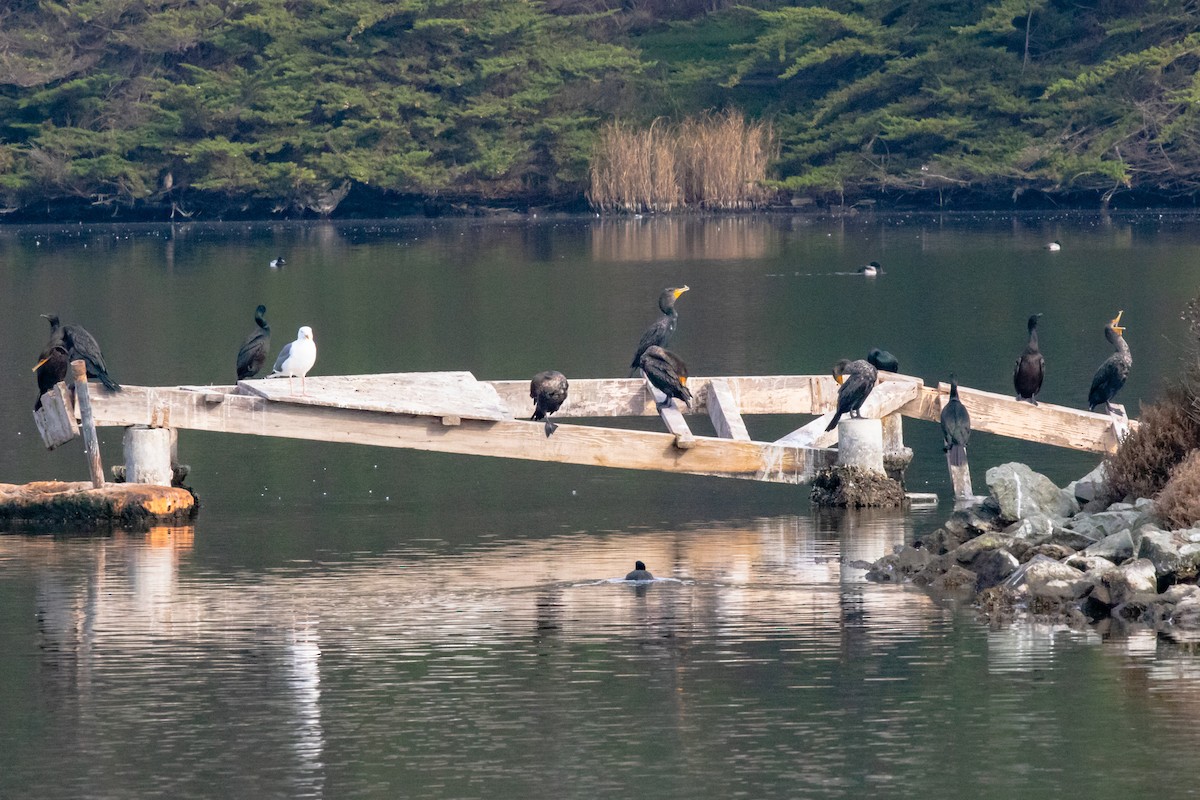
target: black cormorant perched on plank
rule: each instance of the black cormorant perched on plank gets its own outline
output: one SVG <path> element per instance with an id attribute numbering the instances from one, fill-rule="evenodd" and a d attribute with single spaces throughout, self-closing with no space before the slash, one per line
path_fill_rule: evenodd
<path id="1" fill-rule="evenodd" d="M 955 375 L 951 374 L 951 387 L 948 401 L 941 411 L 940 421 L 944 442 L 944 449 L 949 455 L 949 463 L 954 466 L 961 466 L 966 463 L 966 448 L 971 432 L 970 417 L 966 408 L 959 398 L 957 381 Z"/>
<path id="2" fill-rule="evenodd" d="M 886 371 L 898 374 L 899 370 L 898 360 L 890 352 L 881 350 L 877 348 L 874 348 L 869 351 L 866 361 L 880 371 Z"/>
<path id="3" fill-rule="evenodd" d="M 662 315 L 642 334 L 634 357 L 631 363 L 631 369 L 639 369 L 641 359 L 646 350 L 651 346 L 666 347 L 669 343 L 676 327 L 678 315 L 675 309 L 675 304 L 678 298 L 685 292 L 690 291 L 687 285 L 678 288 L 672 287 L 664 289 L 659 298 L 658 305 Z"/>
<path id="4" fill-rule="evenodd" d="M 1123 310 L 1105 327 L 1105 337 L 1114 347 L 1115 352 L 1104 361 L 1094 375 L 1088 396 L 1089 410 L 1094 411 L 1097 406 L 1104 404 L 1107 413 L 1111 413 L 1110 401 L 1125 384 L 1132 362 L 1130 351 L 1123 337 L 1124 327 L 1119 325 Z"/>
<path id="5" fill-rule="evenodd" d="M 640 366 L 653 386 L 668 397 L 662 405 L 668 404 L 671 398 L 678 398 L 690 407 L 692 396 L 686 385 L 688 374 L 687 367 L 681 358 L 657 345 L 652 345 L 641 355 Z"/>
<path id="6" fill-rule="evenodd" d="M 66 345 L 59 343 L 54 343 L 46 351 L 41 354 L 39 361 L 33 370 L 36 374 L 39 392 L 33 410 L 41 409 L 42 405 L 41 396 L 52 389 L 58 382 L 65 381 L 69 370 L 70 359 Z"/>
<path id="7" fill-rule="evenodd" d="M 109 377 L 106 364 L 98 344 L 92 335 L 81 326 L 76 324 L 61 324 L 58 315 L 44 315 L 51 327 L 51 337 L 47 345 L 47 352 L 56 344 L 64 344 L 71 360 L 82 359 L 85 363 L 88 377 L 99 379 L 109 390 L 120 391 L 122 387 Z"/>
<path id="8" fill-rule="evenodd" d="M 834 365 L 833 376 L 839 383 L 836 413 L 827 427 L 826 431 L 834 430 L 842 415 L 849 412 L 852 417 L 861 417 L 859 410 L 873 389 L 877 378 L 877 368 L 864 360 L 853 360 L 841 359 Z"/>
<path id="9" fill-rule="evenodd" d="M 654 580 L 654 576 L 646 569 L 645 564 L 638 559 L 635 563 L 635 569 L 627 574 L 624 580 L 629 581 L 647 581 Z"/>
<path id="10" fill-rule="evenodd" d="M 858 268 L 857 272 L 862 275 L 868 277 L 876 277 L 874 276 L 885 274 L 881 264 L 877 261 L 872 261 L 867 264 Z"/>
<path id="11" fill-rule="evenodd" d="M 530 388 L 530 397 L 534 400 L 535 410 L 531 419 L 535 421 L 545 420 L 545 433 L 548 438 L 557 429 L 558 425 L 550 421 L 548 417 L 559 409 L 567 397 L 569 385 L 565 376 L 560 372 L 553 370 L 547 370 L 537 374 L 532 378 Z"/>
<path id="12" fill-rule="evenodd" d="M 257 374 L 265 362 L 269 352 L 270 344 L 270 327 L 264 317 L 266 310 L 265 304 L 256 307 L 255 317 L 256 329 L 245 341 L 238 352 L 236 365 L 237 369 L 237 380 L 241 380 L 252 377 Z"/>
<path id="13" fill-rule="evenodd" d="M 1028 318 L 1028 342 L 1024 350 L 1016 362 L 1013 375 L 1013 379 L 1017 401 L 1026 400 L 1037 406 L 1037 397 L 1043 384 L 1044 374 L 1044 359 L 1039 349 L 1037 329 L 1040 313 L 1032 315 Z"/>

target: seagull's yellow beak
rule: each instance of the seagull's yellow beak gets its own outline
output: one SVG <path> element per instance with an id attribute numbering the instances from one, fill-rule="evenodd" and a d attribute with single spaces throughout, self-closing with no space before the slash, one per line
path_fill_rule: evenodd
<path id="1" fill-rule="evenodd" d="M 674 294 L 675 299 L 677 299 L 684 293 L 690 290 L 690 287 L 685 285 L 675 289 Z"/>

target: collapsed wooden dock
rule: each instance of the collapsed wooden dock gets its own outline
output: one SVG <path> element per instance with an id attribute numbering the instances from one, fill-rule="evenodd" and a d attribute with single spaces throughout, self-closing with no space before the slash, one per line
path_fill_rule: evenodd
<path id="1" fill-rule="evenodd" d="M 288 380 L 245 380 L 233 386 L 126 387 L 118 394 L 93 386 L 90 409 L 96 425 L 202 430 L 629 469 L 651 470 L 793 484 L 808 483 L 820 469 L 837 463 L 837 431 L 823 430 L 836 403 L 837 383 L 826 375 L 694 377 L 687 382 L 695 398 L 693 409 L 658 408 L 649 386 L 641 379 L 571 379 L 568 399 L 553 418 L 562 423 L 551 437 L 545 435 L 542 423 L 530 421 L 529 381 L 478 381 L 468 371 L 309 377 L 306 394 L 290 393 Z M 1036 406 L 1004 396 L 959 386 L 960 397 L 970 411 L 973 430 L 1096 453 L 1111 452 L 1119 442 L 1112 417 L 1045 403 Z M 929 387 L 915 377 L 881 372 L 881 381 L 862 408 L 863 417 L 882 419 L 887 449 L 903 448 L 901 417 L 937 422 L 950 386 Z M 817 418 L 776 441 L 758 441 L 751 436 L 747 415 L 813 415 Z M 660 416 L 665 432 L 589 424 L 587 420 Z M 716 436 L 694 435 L 686 422 L 690 415 L 708 415 Z"/>

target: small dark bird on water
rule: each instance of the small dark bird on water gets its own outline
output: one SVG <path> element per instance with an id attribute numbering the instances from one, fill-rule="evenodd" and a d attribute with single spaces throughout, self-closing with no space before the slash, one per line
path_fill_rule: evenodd
<path id="1" fill-rule="evenodd" d="M 646 569 L 645 564 L 638 559 L 635 563 L 635 569 L 627 574 L 624 580 L 629 581 L 647 581 L 654 580 L 654 576 Z"/>
<path id="2" fill-rule="evenodd" d="M 1017 401 L 1028 400 L 1032 405 L 1037 405 L 1037 396 L 1040 392 L 1044 377 L 1044 356 L 1040 353 L 1037 329 L 1038 321 L 1042 313 L 1029 316 L 1027 324 L 1028 336 L 1027 345 L 1016 362 L 1013 375 L 1013 380 Z"/>
<path id="3" fill-rule="evenodd" d="M 949 398 L 941 412 L 940 421 L 944 442 L 943 450 L 948 453 L 949 463 L 954 466 L 960 466 L 967 463 L 967 446 L 971 432 L 970 415 L 959 397 L 957 381 L 955 375 L 951 374 L 951 385 Z"/>
<path id="4" fill-rule="evenodd" d="M 255 317 L 256 329 L 244 342 L 238 352 L 236 365 L 238 381 L 249 378 L 257 374 L 265 362 L 269 353 L 270 345 L 270 328 L 265 318 L 266 308 L 264 304 L 256 307 Z"/>
<path id="5" fill-rule="evenodd" d="M 1097 406 L 1103 404 L 1107 413 L 1112 413 L 1111 400 L 1126 382 L 1132 363 L 1130 351 L 1123 337 L 1124 327 L 1119 325 L 1123 310 L 1105 327 L 1105 337 L 1113 345 L 1115 352 L 1104 361 L 1094 375 L 1088 396 L 1089 410 L 1094 411 Z"/>
<path id="6" fill-rule="evenodd" d="M 271 268 L 279 269 L 285 266 L 287 262 L 283 257 L 278 257 L 271 260 L 269 264 Z"/>
<path id="7" fill-rule="evenodd" d="M 880 371 L 885 371 L 895 373 L 899 372 L 898 360 L 890 352 L 881 350 L 877 348 L 874 348 L 869 351 L 866 361 Z"/>
<path id="8" fill-rule="evenodd" d="M 535 421 L 545 420 L 545 433 L 548 438 L 557 429 L 557 425 L 549 420 L 549 416 L 557 411 L 567 398 L 569 385 L 567 378 L 560 372 L 553 370 L 547 370 L 537 374 L 532 378 L 530 388 L 530 397 L 534 400 L 535 410 L 531 419 Z"/>
<path id="9" fill-rule="evenodd" d="M 663 348 L 667 347 L 676 328 L 678 318 L 678 314 L 675 308 L 675 303 L 682 294 L 690 290 L 686 285 L 678 288 L 670 287 L 663 290 L 657 303 L 662 315 L 642 334 L 630 368 L 635 370 L 639 368 L 642 356 L 649 347 L 656 346 Z"/>
<path id="10" fill-rule="evenodd" d="M 98 378 L 109 390 L 120 391 L 122 387 L 109 377 L 107 367 L 99 346 L 94 337 L 79 324 L 61 324 L 58 315 L 44 315 L 51 327 L 51 337 L 46 346 L 47 352 L 56 344 L 63 344 L 71 360 L 82 359 L 85 363 L 88 378 Z"/>
<path id="11" fill-rule="evenodd" d="M 834 366 L 833 375 L 840 385 L 838 392 L 836 413 L 828 425 L 826 431 L 834 430 L 843 414 L 849 413 L 852 418 L 861 417 L 859 411 L 874 387 L 877 379 L 877 368 L 864 360 L 853 360 L 841 359 Z"/>
<path id="12" fill-rule="evenodd" d="M 65 344 L 53 344 L 49 349 L 41 354 L 40 359 L 33 369 L 38 385 L 38 396 L 34 406 L 34 410 L 40 409 L 42 405 L 41 396 L 52 389 L 58 382 L 65 381 L 69 370 L 69 355 Z"/>
<path id="13" fill-rule="evenodd" d="M 690 407 L 692 395 L 686 384 L 688 372 L 686 363 L 675 354 L 656 345 L 652 345 L 641 356 L 640 365 L 651 384 L 666 396 L 666 400 L 658 406 L 662 407 L 669 404 L 672 398 L 678 398 Z"/>

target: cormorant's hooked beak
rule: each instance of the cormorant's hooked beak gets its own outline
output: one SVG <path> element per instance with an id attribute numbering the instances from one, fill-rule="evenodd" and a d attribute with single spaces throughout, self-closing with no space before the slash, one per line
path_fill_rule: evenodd
<path id="1" fill-rule="evenodd" d="M 838 372 L 834 372 L 833 376 L 836 382 L 839 386 L 843 384 L 845 377 L 842 373 Z"/>
<path id="2" fill-rule="evenodd" d="M 1123 335 L 1125 328 L 1119 325 L 1121 318 L 1123 314 L 1123 310 L 1120 310 L 1115 318 L 1111 321 L 1110 325 L 1118 335 Z"/>
<path id="3" fill-rule="evenodd" d="M 689 286 L 685 285 L 675 289 L 674 292 L 674 298 L 677 299 L 684 293 L 690 290 Z"/>
<path id="4" fill-rule="evenodd" d="M 44 364 L 50 359 L 47 357 L 38 362 L 32 369 L 31 371 L 35 372 Z"/>

